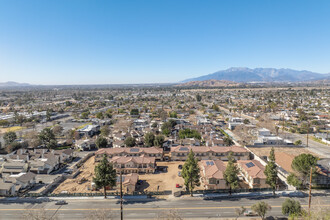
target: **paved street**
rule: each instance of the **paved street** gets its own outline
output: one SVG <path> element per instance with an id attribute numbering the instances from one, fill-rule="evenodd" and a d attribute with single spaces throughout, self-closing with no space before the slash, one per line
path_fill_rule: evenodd
<path id="1" fill-rule="evenodd" d="M 322 156 L 326 158 L 330 158 L 330 146 L 325 145 L 312 140 L 313 134 L 309 135 L 309 138 L 308 143 L 309 141 L 309 146 L 307 149 Z M 305 134 L 301 134 L 291 133 L 287 132 L 283 133 L 280 131 L 279 135 L 280 137 L 288 139 L 294 142 L 294 141 L 301 140 L 304 146 L 305 145 L 307 144 L 307 135 Z"/>
<path id="2" fill-rule="evenodd" d="M 313 134 L 309 135 L 309 145 L 308 149 L 313 152 L 322 156 L 322 157 L 329 158 L 330 158 L 330 146 L 325 145 L 312 140 Z M 280 128 L 279 136 L 285 139 L 291 140 L 293 142 L 300 140 L 301 140 L 304 146 L 305 144 L 306 146 L 307 142 L 306 134 L 300 134 L 285 132 L 283 133 L 281 129 Z M 241 117 L 244 119 L 249 119 L 253 124 L 257 124 L 257 122 L 253 117 L 245 115 L 246 114 L 241 114 Z M 228 109 L 221 106 L 220 109 L 224 111 L 229 114 L 230 112 Z M 236 140 L 239 140 L 239 137 L 235 136 Z"/>
<path id="3" fill-rule="evenodd" d="M 271 205 L 272 209 L 269 215 L 278 216 L 282 216 L 281 211 L 281 205 L 285 198 L 285 197 L 265 199 L 253 198 L 248 198 L 205 200 L 201 198 L 191 198 L 186 198 L 169 200 L 158 200 L 156 201 L 148 199 L 138 200 L 125 202 L 124 207 L 124 219 L 156 219 L 159 213 L 168 211 L 169 210 L 175 210 L 183 217 L 187 219 L 204 219 L 208 218 L 217 219 L 227 217 L 235 217 L 235 209 L 243 206 L 249 209 L 252 204 L 260 201 L 264 201 Z M 89 198 L 91 199 L 76 198 L 74 199 L 65 199 L 68 203 L 67 205 L 57 206 L 54 201 L 39 203 L 8 203 L 0 202 L 0 219 L 22 219 L 23 213 L 27 213 L 27 209 L 36 210 L 44 210 L 48 216 L 56 216 L 60 219 L 85 219 L 94 211 L 101 209 L 111 211 L 115 218 L 118 220 L 120 211 L 119 201 L 115 199 Z M 313 205 L 320 207 L 330 207 L 330 198 L 326 195 L 313 197 Z M 308 197 L 303 198 L 294 198 L 300 201 L 302 205 L 306 208 L 308 203 Z"/>

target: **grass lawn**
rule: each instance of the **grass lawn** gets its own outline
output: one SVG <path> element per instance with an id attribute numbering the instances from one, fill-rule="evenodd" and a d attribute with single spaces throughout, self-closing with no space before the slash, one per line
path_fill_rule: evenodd
<path id="1" fill-rule="evenodd" d="M 70 146 L 61 146 L 63 147 L 58 147 L 54 149 L 57 150 L 68 149 L 72 147 Z"/>
<path id="2" fill-rule="evenodd" d="M 18 126 L 14 126 L 12 127 L 4 128 L 0 129 L 5 133 L 6 132 L 11 132 L 9 131 L 16 132 L 24 129 L 27 127 Z"/>
<path id="3" fill-rule="evenodd" d="M 312 140 L 317 142 L 323 144 L 327 145 L 328 144 L 324 142 L 320 139 L 315 137 L 312 137 Z"/>

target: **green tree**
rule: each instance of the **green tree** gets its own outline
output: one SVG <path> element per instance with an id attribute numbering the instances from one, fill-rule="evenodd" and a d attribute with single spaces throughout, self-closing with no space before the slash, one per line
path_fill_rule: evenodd
<path id="1" fill-rule="evenodd" d="M 145 146 L 150 147 L 154 146 L 155 136 L 153 133 L 149 132 L 150 133 L 145 134 L 144 138 L 145 140 Z"/>
<path id="2" fill-rule="evenodd" d="M 189 129 L 184 129 L 179 131 L 179 137 L 180 139 L 191 138 L 195 138 L 200 140 L 201 138 L 201 136 L 199 132 L 195 130 L 190 129 L 188 128 Z"/>
<path id="3" fill-rule="evenodd" d="M 3 138 L 5 142 L 5 146 L 9 145 L 14 142 L 17 138 L 17 137 L 16 133 L 12 131 L 9 131 L 5 133 L 3 137 Z"/>
<path id="4" fill-rule="evenodd" d="M 202 96 L 199 94 L 196 95 L 196 99 L 199 103 L 202 99 Z"/>
<path id="5" fill-rule="evenodd" d="M 266 176 L 266 183 L 272 187 L 273 191 L 273 195 L 275 195 L 275 192 L 277 184 L 277 166 L 275 162 L 275 156 L 274 149 L 272 146 L 269 157 L 269 161 L 265 168 L 265 172 L 264 172 Z"/>
<path id="6" fill-rule="evenodd" d="M 6 120 L 0 120 L 0 126 L 4 127 L 9 126 L 10 123 Z"/>
<path id="7" fill-rule="evenodd" d="M 154 122 L 151 126 L 152 128 L 156 128 L 158 126 L 157 122 Z"/>
<path id="8" fill-rule="evenodd" d="M 177 112 L 173 111 L 169 113 L 169 117 L 173 118 L 177 118 Z"/>
<path id="9" fill-rule="evenodd" d="M 252 205 L 251 209 L 259 216 L 263 219 L 265 219 L 265 217 L 267 213 L 267 212 L 271 210 L 271 206 L 268 204 L 264 202 L 259 202 L 257 203 L 253 205 Z"/>
<path id="10" fill-rule="evenodd" d="M 218 106 L 215 104 L 213 104 L 212 107 L 213 110 L 219 112 L 220 110 L 219 106 Z"/>
<path id="11" fill-rule="evenodd" d="M 96 115 L 96 118 L 100 119 L 104 119 L 104 116 L 102 112 L 98 112 Z"/>
<path id="12" fill-rule="evenodd" d="M 295 145 L 299 146 L 302 145 L 302 141 L 300 140 L 298 140 L 294 142 L 294 146 Z"/>
<path id="13" fill-rule="evenodd" d="M 161 127 L 162 133 L 166 136 L 167 136 L 171 133 L 172 129 L 176 124 L 176 121 L 171 119 L 171 120 L 168 121 L 164 123 L 163 124 Z"/>
<path id="14" fill-rule="evenodd" d="M 42 145 L 43 145 L 49 149 L 52 149 L 56 147 L 57 146 L 57 142 L 54 134 L 51 128 L 44 128 L 39 134 L 39 139 Z"/>
<path id="15" fill-rule="evenodd" d="M 164 128 L 163 130 L 162 128 L 162 133 L 167 136 L 169 136 L 171 132 L 168 128 Z"/>
<path id="16" fill-rule="evenodd" d="M 223 140 L 225 145 L 228 146 L 232 146 L 234 143 L 232 139 L 230 137 L 226 136 L 225 136 Z"/>
<path id="17" fill-rule="evenodd" d="M 229 186 L 229 192 L 231 196 L 232 190 L 233 189 L 237 188 L 239 185 L 239 177 L 238 179 L 239 170 L 236 165 L 235 163 L 235 159 L 233 157 L 231 152 L 228 157 L 228 163 L 224 174 L 224 178 L 226 182 L 227 186 Z"/>
<path id="18" fill-rule="evenodd" d="M 52 111 L 48 109 L 46 112 L 46 117 L 47 121 L 51 121 L 50 120 L 52 114 Z"/>
<path id="19" fill-rule="evenodd" d="M 102 137 L 104 136 L 99 136 L 96 140 L 96 144 L 97 148 L 106 148 L 108 143 L 106 138 Z"/>
<path id="20" fill-rule="evenodd" d="M 189 191 L 191 196 L 193 196 L 193 190 L 195 186 L 199 186 L 200 184 L 200 169 L 198 165 L 198 161 L 197 157 L 196 159 L 192 150 L 190 150 L 190 152 L 188 155 L 188 157 L 183 166 L 182 172 L 182 176 L 184 180 L 184 183 L 186 187 L 187 191 Z"/>
<path id="21" fill-rule="evenodd" d="M 312 167 L 314 171 L 312 172 L 315 172 L 315 168 L 318 160 L 318 158 L 310 154 L 301 154 L 298 156 L 296 156 L 292 162 L 291 167 L 298 173 L 304 187 L 305 186 L 308 184 L 310 174 L 310 170 Z"/>
<path id="22" fill-rule="evenodd" d="M 154 146 L 158 146 L 161 147 L 164 142 L 165 138 L 163 135 L 157 135 L 155 138 L 154 142 Z"/>
<path id="23" fill-rule="evenodd" d="M 288 183 L 293 186 L 297 187 L 299 190 L 302 186 L 302 182 L 295 174 L 291 173 L 287 178 Z"/>
<path id="24" fill-rule="evenodd" d="M 134 138 L 130 136 L 126 138 L 124 142 L 124 144 L 128 147 L 134 147 L 136 145 L 136 141 L 135 138 Z"/>
<path id="25" fill-rule="evenodd" d="M 134 116 L 139 115 L 139 110 L 137 109 L 132 109 L 131 108 L 130 115 Z"/>
<path id="26" fill-rule="evenodd" d="M 110 131 L 109 126 L 105 125 L 106 126 L 102 126 L 100 130 L 101 131 L 100 135 L 104 137 L 108 137 L 110 133 Z"/>
<path id="27" fill-rule="evenodd" d="M 113 110 L 109 109 L 105 112 L 105 116 L 108 118 L 112 118 L 112 111 Z"/>
<path id="28" fill-rule="evenodd" d="M 245 124 L 249 124 L 250 123 L 249 119 L 244 119 L 243 123 Z"/>
<path id="29" fill-rule="evenodd" d="M 81 118 L 84 119 L 88 119 L 90 113 L 88 112 L 90 111 L 86 111 L 81 113 Z"/>
<path id="30" fill-rule="evenodd" d="M 284 215 L 288 215 L 293 218 L 296 216 L 300 216 L 302 212 L 301 206 L 300 202 L 293 199 L 287 198 L 282 204 L 282 214 Z"/>
<path id="31" fill-rule="evenodd" d="M 113 164 L 109 162 L 106 155 L 105 154 L 99 164 L 96 165 L 94 169 L 95 173 L 95 176 L 93 177 L 93 181 L 95 184 L 97 188 L 103 188 L 104 192 L 104 198 L 106 198 L 106 187 L 114 187 L 116 184 L 116 177 L 117 179 L 116 170 L 113 168 Z"/>

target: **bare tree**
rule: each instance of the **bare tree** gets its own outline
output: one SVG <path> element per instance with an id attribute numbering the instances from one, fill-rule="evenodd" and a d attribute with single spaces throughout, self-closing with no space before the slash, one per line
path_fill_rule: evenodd
<path id="1" fill-rule="evenodd" d="M 157 219 L 158 220 L 183 220 L 183 219 L 180 214 L 179 214 L 177 210 L 167 210 L 169 211 L 165 211 L 158 214 Z"/>
<path id="2" fill-rule="evenodd" d="M 235 211 L 237 217 L 235 218 L 237 219 L 242 215 L 243 215 L 246 210 L 246 208 L 242 206 L 240 207 L 242 208 L 236 208 Z"/>
<path id="3" fill-rule="evenodd" d="M 27 209 L 22 215 L 22 219 L 27 220 L 58 220 L 56 213 L 47 213 L 45 209 Z"/>
<path id="4" fill-rule="evenodd" d="M 111 209 L 96 209 L 98 210 L 94 210 L 90 212 L 89 212 L 85 219 L 88 220 L 111 220 L 115 219 L 115 216 Z"/>

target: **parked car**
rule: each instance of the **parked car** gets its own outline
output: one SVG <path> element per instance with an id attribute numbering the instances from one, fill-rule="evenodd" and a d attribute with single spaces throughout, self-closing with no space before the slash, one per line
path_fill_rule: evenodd
<path id="1" fill-rule="evenodd" d="M 182 165 L 178 165 L 178 169 L 182 169 L 184 167 Z"/>
<path id="2" fill-rule="evenodd" d="M 73 172 L 74 171 L 70 169 L 67 169 L 63 171 L 65 172 L 63 173 L 68 174 L 72 174 Z"/>
<path id="3" fill-rule="evenodd" d="M 178 171 L 178 176 L 181 177 L 181 171 Z"/>
<path id="4" fill-rule="evenodd" d="M 250 210 L 246 210 L 244 213 L 244 216 L 256 216 L 257 214 Z"/>
<path id="5" fill-rule="evenodd" d="M 69 204 L 64 200 L 60 200 L 56 202 L 55 205 L 64 205 Z"/>
<path id="6" fill-rule="evenodd" d="M 176 188 L 180 188 L 180 185 L 178 184 L 176 184 Z"/>

